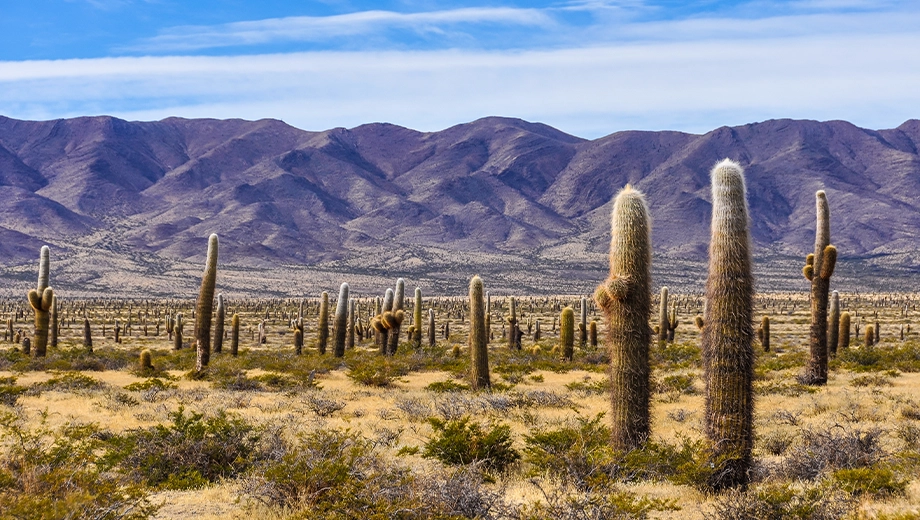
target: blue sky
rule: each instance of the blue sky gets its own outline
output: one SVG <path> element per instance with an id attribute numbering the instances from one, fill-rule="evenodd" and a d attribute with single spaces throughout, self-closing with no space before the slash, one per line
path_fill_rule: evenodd
<path id="1" fill-rule="evenodd" d="M 170 116 L 260 119 L 269 116 L 312 131 L 382 120 L 422 130 L 436 130 L 493 114 L 543 122 L 579 136 L 592 138 L 627 129 L 704 131 L 773 118 L 845 119 L 868 128 L 890 128 L 920 114 L 920 2 L 849 0 L 655 1 L 650 0 L 486 1 L 394 0 L 386 2 L 353 1 L 125 0 L 1 0 L 0 5 L 0 115 L 37 120 L 103 114 L 146 121 Z"/>

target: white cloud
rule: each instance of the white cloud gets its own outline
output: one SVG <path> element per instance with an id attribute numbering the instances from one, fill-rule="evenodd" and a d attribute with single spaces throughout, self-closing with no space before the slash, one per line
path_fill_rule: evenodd
<path id="1" fill-rule="evenodd" d="M 829 36 L 773 39 L 605 45 L 599 47 L 517 52 L 432 51 L 402 52 L 321 52 L 228 57 L 154 57 L 0 63 L 0 113 L 19 118 L 41 118 L 106 113 L 130 119 L 157 119 L 169 116 L 232 118 L 278 118 L 302 128 L 317 130 L 383 120 L 422 130 L 435 130 L 483 116 L 502 115 L 544 122 L 580 136 L 593 137 L 624 129 L 671 129 L 703 131 L 725 124 L 738 124 L 771 118 L 846 119 L 870 128 L 894 127 L 909 118 L 920 117 L 920 53 L 920 33 L 880 36 Z"/>
<path id="2" fill-rule="evenodd" d="M 389 11 L 365 11 L 339 15 L 319 17 L 308 16 L 290 17 L 238 22 L 212 26 L 187 26 L 171 28 L 159 35 L 142 41 L 126 50 L 167 52 L 196 50 L 232 46 L 249 45 L 288 41 L 315 42 L 327 40 L 334 37 L 361 35 L 387 28 L 394 27 L 424 32 L 437 30 L 444 25 L 464 23 L 499 23 L 508 25 L 547 26 L 555 23 L 544 11 L 538 9 L 477 7 L 413 13 L 401 13 Z"/>

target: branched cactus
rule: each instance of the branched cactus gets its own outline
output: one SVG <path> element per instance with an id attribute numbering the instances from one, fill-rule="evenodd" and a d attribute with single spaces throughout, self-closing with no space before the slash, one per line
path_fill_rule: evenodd
<path id="1" fill-rule="evenodd" d="M 753 439 L 753 392 L 754 352 L 752 346 L 753 334 L 753 302 L 754 290 L 744 172 L 737 163 L 726 159 L 715 166 L 712 172 L 712 223 L 702 345 L 704 372 L 706 383 L 706 431 L 711 450 L 709 466 L 714 469 L 707 483 L 716 490 L 745 485 L 749 482 Z"/>
<path id="2" fill-rule="evenodd" d="M 53 290 L 49 287 L 50 269 L 50 250 L 48 246 L 42 246 L 40 254 L 40 260 L 37 289 L 31 290 L 28 294 L 28 300 L 35 313 L 34 350 L 34 357 L 45 357 L 47 348 L 49 331 L 50 312 L 54 295 Z"/>
<path id="3" fill-rule="evenodd" d="M 650 432 L 650 377 L 649 350 L 652 332 L 648 324 L 651 312 L 651 246 L 648 210 L 643 194 L 628 185 L 615 196 L 611 218 L 611 239 L 609 253 L 609 277 L 595 290 L 594 300 L 607 319 L 607 344 L 610 354 L 612 437 L 611 441 L 614 449 L 623 452 L 638 448 L 648 439 Z"/>
<path id="4" fill-rule="evenodd" d="M 217 234 L 210 234 L 208 244 L 206 264 L 200 288 L 197 305 L 195 335 L 196 333 L 196 371 L 200 372 L 206 368 L 209 363 L 211 348 L 211 324 L 217 272 L 218 250 L 218 238 Z"/>
<path id="5" fill-rule="evenodd" d="M 837 250 L 830 242 L 830 220 L 828 203 L 824 190 L 819 190 L 816 194 L 816 233 L 814 253 L 807 256 L 803 274 L 811 283 L 811 309 L 810 354 L 805 373 L 802 378 L 805 383 L 815 385 L 823 385 L 827 383 L 828 371 L 828 339 L 827 334 L 829 283 L 835 267 L 837 256 Z"/>
<path id="6" fill-rule="evenodd" d="M 390 356 L 395 355 L 398 348 L 402 323 L 405 317 L 404 306 L 404 293 L 405 283 L 403 279 L 399 278 L 396 285 L 396 289 L 393 296 L 392 312 L 388 315 L 384 313 L 384 325 L 388 328 L 386 354 Z"/>
<path id="7" fill-rule="evenodd" d="M 318 341 L 317 345 L 318 351 L 321 355 L 326 353 L 329 334 L 329 299 L 328 292 L 323 291 L 321 297 L 321 302 L 319 311 L 318 328 L 317 337 L 318 335 Z"/>
<path id="8" fill-rule="evenodd" d="M 510 297 L 509 300 L 509 313 L 506 317 L 506 321 L 509 325 L 508 344 L 510 350 L 521 349 L 521 340 L 522 332 L 519 325 L 516 307 L 516 301 L 514 297 Z"/>
<path id="9" fill-rule="evenodd" d="M 830 299 L 829 319 L 827 327 L 827 343 L 830 356 L 835 357 L 838 349 L 840 322 L 840 314 L 839 295 L 838 291 L 832 291 Z"/>
<path id="10" fill-rule="evenodd" d="M 565 307 L 562 311 L 560 317 L 560 341 L 562 353 L 562 357 L 566 360 L 571 361 L 574 354 L 574 345 L 575 335 L 574 331 L 575 325 L 575 321 L 574 310 L 570 307 Z"/>
<path id="11" fill-rule="evenodd" d="M 222 294 L 217 294 L 217 308 L 214 335 L 214 346 L 213 351 L 216 353 L 221 353 L 223 344 L 225 324 L 225 306 Z"/>
<path id="12" fill-rule="evenodd" d="M 346 283 L 341 283 L 335 314 L 335 327 L 334 350 L 333 352 L 335 357 L 343 357 L 345 353 L 347 334 L 347 320 L 349 297 L 349 285 Z"/>
<path id="13" fill-rule="evenodd" d="M 469 347 L 471 358 L 471 386 L 475 389 L 490 388 L 490 382 L 488 358 L 488 347 L 485 326 L 484 292 L 482 279 L 477 275 L 472 278 L 469 289 L 470 317 Z"/>
<path id="14" fill-rule="evenodd" d="M 235 357 L 238 355 L 239 342 L 239 338 L 240 320 L 238 315 L 234 312 L 231 322 L 231 355 Z"/>

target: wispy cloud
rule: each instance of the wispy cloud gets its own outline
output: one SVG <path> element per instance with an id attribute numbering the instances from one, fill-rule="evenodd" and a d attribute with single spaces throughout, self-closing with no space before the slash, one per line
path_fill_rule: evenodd
<path id="1" fill-rule="evenodd" d="M 459 24 L 476 24 L 499 23 L 505 25 L 536 26 L 550 26 L 556 22 L 543 10 L 505 7 L 486 8 L 469 8 L 413 13 L 404 13 L 377 10 L 322 17 L 305 16 L 278 18 L 230 23 L 212 26 L 187 26 L 171 28 L 159 35 L 142 41 L 126 50 L 169 52 L 183 52 L 222 47 L 249 45 L 289 41 L 322 41 L 332 38 L 365 34 L 390 28 L 398 28 L 421 32 L 439 31 L 441 27 Z"/>

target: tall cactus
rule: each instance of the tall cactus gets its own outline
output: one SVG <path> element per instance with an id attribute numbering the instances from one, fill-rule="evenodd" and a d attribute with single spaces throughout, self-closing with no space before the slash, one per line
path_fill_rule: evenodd
<path id="1" fill-rule="evenodd" d="M 58 310 L 57 297 L 53 295 L 52 299 L 50 312 L 49 333 L 49 343 L 52 348 L 56 348 L 58 345 L 59 323 Z"/>
<path id="2" fill-rule="evenodd" d="M 318 340 L 317 347 L 319 354 L 323 355 L 326 353 L 329 334 L 329 299 L 328 292 L 323 291 L 321 297 L 321 302 L 319 311 L 318 326 L 318 333 L 317 331 Z"/>
<path id="3" fill-rule="evenodd" d="M 561 311 L 560 322 L 560 341 L 564 360 L 571 361 L 574 355 L 575 323 L 574 309 L 567 306 Z"/>
<path id="4" fill-rule="evenodd" d="M 839 339 L 840 316 L 839 297 L 838 291 L 832 291 L 830 301 L 829 318 L 827 328 L 827 343 L 830 357 L 835 357 L 837 352 Z"/>
<path id="5" fill-rule="evenodd" d="M 485 326 L 485 319 L 483 282 L 478 275 L 472 278 L 469 289 L 470 317 L 469 347 L 471 358 L 471 384 L 474 389 L 481 389 L 490 387 L 490 382 L 488 358 L 488 349 Z"/>
<path id="6" fill-rule="evenodd" d="M 42 246 L 40 253 L 40 258 L 37 289 L 30 290 L 28 294 L 28 300 L 35 313 L 34 346 L 34 357 L 45 357 L 48 343 L 50 314 L 54 292 L 49 286 L 50 270 L 50 247 Z"/>
<path id="7" fill-rule="evenodd" d="M 417 287 L 415 290 L 414 306 L 413 311 L 413 320 L 414 334 L 412 340 L 416 348 L 421 348 L 422 315 L 422 293 L 421 289 Z"/>
<path id="8" fill-rule="evenodd" d="M 88 318 L 84 318 L 84 333 L 83 344 L 86 349 L 88 353 L 92 353 L 93 349 L 91 330 L 90 322 Z"/>
<path id="9" fill-rule="evenodd" d="M 667 341 L 670 328 L 669 309 L 668 303 L 669 291 L 668 286 L 663 286 L 660 290 L 659 315 L 658 338 L 659 344 L 663 344 Z"/>
<path id="10" fill-rule="evenodd" d="M 399 342 L 401 330 L 401 325 L 405 318 L 404 305 L 404 297 L 405 283 L 403 279 L 399 278 L 396 285 L 396 289 L 393 296 L 393 304 L 391 313 L 388 315 L 384 314 L 384 325 L 388 328 L 386 354 L 391 356 L 395 354 L 397 350 Z"/>
<path id="11" fill-rule="evenodd" d="M 521 340 L 522 332 L 519 326 L 518 316 L 517 318 L 516 299 L 513 297 L 509 297 L 509 313 L 506 317 L 506 321 L 509 325 L 508 343 L 509 349 L 516 350 L 521 349 Z"/>
<path id="12" fill-rule="evenodd" d="M 765 315 L 762 318 L 760 328 L 757 329 L 757 334 L 762 347 L 765 353 L 770 351 L 770 320 L 769 316 Z"/>
<path id="13" fill-rule="evenodd" d="M 429 307 L 428 314 L 428 346 L 433 348 L 436 344 L 436 328 L 434 310 Z"/>
<path id="14" fill-rule="evenodd" d="M 355 343 L 356 309 L 356 301 L 352 300 L 349 303 L 349 310 L 347 319 L 348 321 L 346 343 L 346 348 L 350 350 L 355 348 Z"/>
<path id="15" fill-rule="evenodd" d="M 830 219 L 828 203 L 825 192 L 819 189 L 816 193 L 816 223 L 815 252 L 807 256 L 803 274 L 811 283 L 811 305 L 810 356 L 802 379 L 806 384 L 823 385 L 827 383 L 828 373 L 828 351 L 827 334 L 829 282 L 835 267 L 837 256 L 837 250 L 830 242 Z"/>
<path id="16" fill-rule="evenodd" d="M 588 328 L 587 316 L 587 299 L 583 296 L 580 301 L 580 311 L 579 334 L 579 339 L 580 347 L 584 349 L 587 345 L 588 339 L 588 333 L 587 326 Z"/>
<path id="17" fill-rule="evenodd" d="M 704 372 L 706 383 L 706 429 L 711 451 L 710 467 L 714 470 L 708 483 L 714 490 L 744 485 L 748 482 L 752 460 L 751 453 L 753 442 L 753 372 L 755 356 L 752 346 L 753 334 L 753 305 L 754 289 L 744 174 L 739 164 L 726 159 L 715 166 L 712 172 L 712 224 L 702 345 Z"/>
<path id="18" fill-rule="evenodd" d="M 177 313 L 174 321 L 173 328 L 174 345 L 174 349 L 177 350 L 181 349 L 183 344 L 183 322 L 181 313 Z"/>
<path id="19" fill-rule="evenodd" d="M 609 253 L 609 276 L 596 290 L 594 296 L 595 301 L 604 314 L 607 322 L 607 344 L 610 354 L 611 407 L 612 413 L 612 446 L 619 451 L 629 451 L 641 446 L 650 435 L 650 376 L 649 349 L 652 333 L 648 323 L 651 313 L 651 250 L 650 225 L 647 206 L 643 194 L 627 185 L 615 196 L 611 218 L 611 239 Z"/>
<path id="20" fill-rule="evenodd" d="M 214 296 L 217 272 L 218 250 L 218 238 L 217 234 L 210 234 L 208 244 L 206 264 L 202 279 L 197 305 L 195 335 L 196 333 L 196 371 L 201 372 L 209 363 L 211 348 L 211 326 Z"/>
<path id="21" fill-rule="evenodd" d="M 335 314 L 335 322 L 334 329 L 335 333 L 333 353 L 335 357 L 343 357 L 345 353 L 347 334 L 347 326 L 349 295 L 349 285 L 346 283 L 341 283 Z"/>
<path id="22" fill-rule="evenodd" d="M 222 294 L 217 294 L 217 303 L 215 327 L 214 332 L 214 346 L 213 351 L 216 353 L 221 353 L 224 339 L 225 319 L 225 306 Z"/>
<path id="23" fill-rule="evenodd" d="M 231 356 L 235 357 L 238 355 L 239 339 L 240 320 L 238 315 L 234 312 L 231 322 L 231 346 L 230 350 Z"/>
<path id="24" fill-rule="evenodd" d="M 851 320 L 849 312 L 842 312 L 840 318 L 839 332 L 838 343 L 838 347 L 841 351 L 849 348 L 850 340 L 850 332 Z"/>

